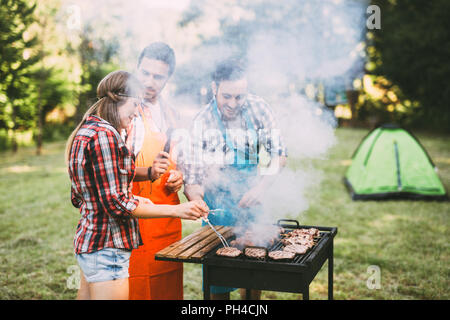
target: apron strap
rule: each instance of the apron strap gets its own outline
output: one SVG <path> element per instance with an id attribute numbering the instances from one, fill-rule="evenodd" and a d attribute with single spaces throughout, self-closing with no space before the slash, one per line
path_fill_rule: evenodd
<path id="1" fill-rule="evenodd" d="M 161 130 L 161 134 L 165 135 L 166 144 L 168 141 L 169 143 L 169 133 L 173 132 L 172 126 L 168 126 L 165 117 L 165 112 L 169 110 L 162 106 L 161 102 L 160 102 L 162 117 L 165 124 L 163 127 L 167 127 L 167 131 L 165 133 Z M 141 105 L 139 105 L 138 110 L 141 116 L 144 126 L 146 132 L 150 132 L 150 126 L 143 110 Z M 169 144 L 169 149 L 168 153 L 170 153 L 170 146 Z M 173 121 L 168 121 L 172 123 L 173 125 Z"/>
<path id="2" fill-rule="evenodd" d="M 169 127 L 175 128 L 178 126 L 177 119 L 178 118 L 175 113 L 173 109 L 168 106 L 163 99 L 159 99 L 159 102 L 161 110 L 162 117 L 166 128 L 164 129 L 171 128 Z"/>
<path id="3" fill-rule="evenodd" d="M 140 113 L 143 124 L 146 131 L 149 130 L 149 126 L 147 122 L 147 119 L 141 105 L 139 105 L 138 108 L 139 113 Z"/>
<path id="4" fill-rule="evenodd" d="M 218 108 L 216 99 L 213 99 L 213 106 L 212 104 L 213 109 L 213 113 L 218 123 L 220 131 L 222 132 L 223 138 L 225 142 L 231 151 L 232 150 L 235 154 L 235 162 L 237 159 L 237 149 L 234 145 L 233 142 L 228 139 L 227 140 L 226 130 L 218 112 Z M 253 124 L 250 120 L 250 118 L 245 107 L 244 109 L 243 107 L 242 114 L 246 122 L 247 130 L 249 130 L 249 129 L 254 131 L 256 135 L 256 139 L 257 141 L 258 140 L 258 136 L 256 132 L 255 128 Z M 259 144 L 256 140 L 256 154 L 257 152 L 256 158 L 257 164 L 259 161 Z M 244 150 L 244 154 L 250 159 L 250 154 L 246 151 L 248 150 Z"/>

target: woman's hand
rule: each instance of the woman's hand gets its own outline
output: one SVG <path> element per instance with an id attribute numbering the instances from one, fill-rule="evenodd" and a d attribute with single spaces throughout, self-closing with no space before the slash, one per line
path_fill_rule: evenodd
<path id="1" fill-rule="evenodd" d="M 150 199 L 140 196 L 134 195 L 132 196 L 140 201 L 140 203 L 145 204 L 153 204 L 153 203 Z"/>
<path id="2" fill-rule="evenodd" d="M 196 220 L 199 218 L 203 217 L 207 218 L 209 210 L 209 209 L 205 202 L 201 200 L 193 200 L 195 201 L 191 201 L 177 205 L 176 212 L 176 217 L 183 219 L 192 220 Z"/>

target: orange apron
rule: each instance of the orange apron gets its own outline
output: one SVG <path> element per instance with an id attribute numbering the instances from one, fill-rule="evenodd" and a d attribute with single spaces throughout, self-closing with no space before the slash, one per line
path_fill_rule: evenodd
<path id="1" fill-rule="evenodd" d="M 129 268 L 129 300 L 183 300 L 183 267 L 182 263 L 155 261 L 154 257 L 155 253 L 181 239 L 181 220 L 177 218 L 156 218 L 152 219 L 139 219 L 140 231 L 144 245 L 132 251 Z M 167 172 L 153 183 L 149 181 L 133 182 L 133 194 L 147 198 L 156 204 L 180 204 L 177 193 L 169 193 L 164 187 L 169 175 L 169 170 L 177 168 L 175 162 L 171 159 Z M 146 167 L 151 166 L 158 153 L 163 150 L 167 138 L 165 134 L 151 130 L 148 121 L 141 108 L 139 108 L 145 126 L 145 135 L 142 148 L 136 158 L 136 167 Z"/>

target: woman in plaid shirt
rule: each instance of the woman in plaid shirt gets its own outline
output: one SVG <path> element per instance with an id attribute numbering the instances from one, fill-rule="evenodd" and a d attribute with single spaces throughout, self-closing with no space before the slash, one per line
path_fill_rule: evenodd
<path id="1" fill-rule="evenodd" d="M 134 154 L 128 151 L 120 134 L 122 130 L 127 128 L 134 116 L 139 103 L 138 94 L 142 86 L 129 72 L 117 71 L 109 74 L 98 84 L 97 93 L 99 99 L 87 112 L 68 140 L 66 154 L 71 182 L 71 199 L 74 206 L 80 209 L 81 216 L 74 239 L 75 253 L 81 269 L 81 284 L 78 294 L 78 299 L 128 299 L 128 268 L 131 251 L 142 245 L 137 218 L 149 218 L 172 217 L 194 220 L 207 215 L 208 209 L 203 201 L 193 201 L 177 205 L 156 205 L 147 199 L 133 196 L 131 192 L 131 183 L 135 175 Z"/>

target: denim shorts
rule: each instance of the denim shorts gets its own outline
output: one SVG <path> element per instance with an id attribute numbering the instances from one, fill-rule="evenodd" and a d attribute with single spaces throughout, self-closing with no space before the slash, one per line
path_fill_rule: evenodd
<path id="1" fill-rule="evenodd" d="M 96 282 L 109 281 L 119 279 L 128 278 L 129 274 L 128 272 L 131 250 L 120 249 L 116 248 L 104 248 L 96 252 L 88 253 L 76 254 L 77 260 L 87 282 Z"/>

